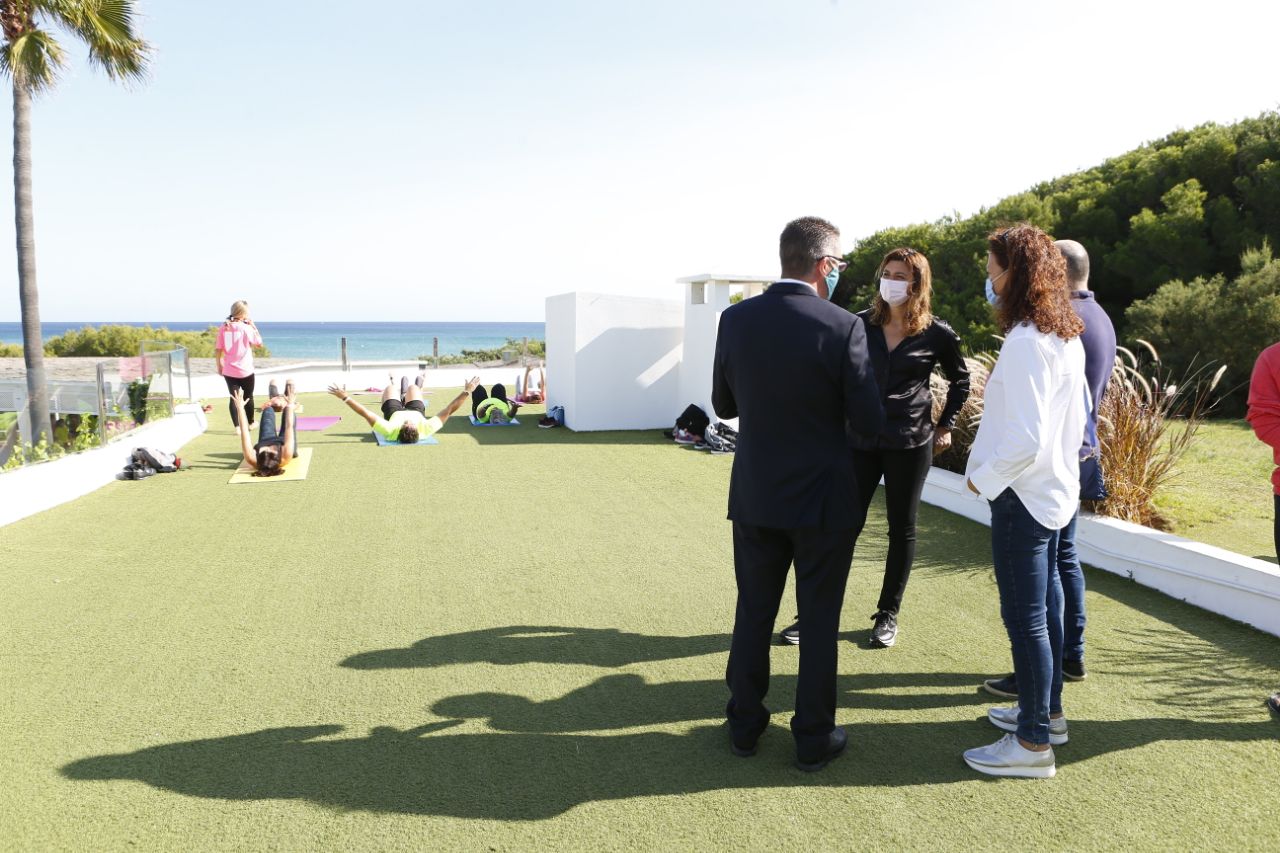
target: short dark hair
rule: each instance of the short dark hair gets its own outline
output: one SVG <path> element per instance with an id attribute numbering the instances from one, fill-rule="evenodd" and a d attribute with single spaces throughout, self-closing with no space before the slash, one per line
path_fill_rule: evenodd
<path id="1" fill-rule="evenodd" d="M 419 440 L 420 435 L 416 426 L 408 423 L 401 425 L 398 436 L 400 443 L 407 444 L 416 444 Z"/>
<path id="2" fill-rule="evenodd" d="M 1075 287 L 1088 282 L 1090 271 L 1090 262 L 1088 253 L 1081 244 L 1073 240 L 1058 240 L 1054 242 L 1066 262 L 1066 270 L 1068 285 Z"/>
<path id="3" fill-rule="evenodd" d="M 276 476 L 283 473 L 282 460 L 280 449 L 278 445 L 268 445 L 257 450 L 256 457 L 256 476 L 267 477 Z"/>
<path id="4" fill-rule="evenodd" d="M 782 275 L 786 278 L 800 277 L 809 273 L 816 262 L 827 256 L 838 256 L 840 232 L 834 225 L 823 219 L 815 217 L 802 217 L 787 224 L 780 236 L 779 249 Z"/>

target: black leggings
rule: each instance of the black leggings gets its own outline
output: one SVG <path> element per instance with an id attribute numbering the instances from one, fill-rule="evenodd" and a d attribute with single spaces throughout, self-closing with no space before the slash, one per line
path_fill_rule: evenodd
<path id="1" fill-rule="evenodd" d="M 253 400 L 255 381 L 255 375 L 251 374 L 244 377 L 232 377 L 223 375 L 227 385 L 228 393 L 232 394 L 236 388 L 242 389 L 244 397 L 245 413 L 248 426 L 252 426 L 255 418 L 254 404 Z M 238 427 L 238 421 L 234 399 L 229 402 L 229 410 L 233 427 Z"/>
<path id="2" fill-rule="evenodd" d="M 501 383 L 497 383 L 492 388 L 490 392 L 486 392 L 483 386 L 478 386 L 472 393 L 472 415 L 478 417 L 478 407 L 487 399 L 492 398 L 506 401 L 505 386 Z"/>
<path id="3" fill-rule="evenodd" d="M 884 477 L 886 510 L 889 532 L 889 544 L 883 582 L 877 608 L 897 615 L 914 560 L 916 541 L 916 522 L 923 486 L 932 461 L 933 444 L 931 440 L 920 447 L 902 450 L 852 451 L 855 477 L 862 503 L 856 527 L 860 532 L 880 478 Z"/>

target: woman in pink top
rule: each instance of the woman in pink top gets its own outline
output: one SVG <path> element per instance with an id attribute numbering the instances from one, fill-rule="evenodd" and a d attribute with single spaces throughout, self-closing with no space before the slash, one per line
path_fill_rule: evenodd
<path id="1" fill-rule="evenodd" d="M 1274 525 L 1274 539 L 1278 560 L 1280 560 L 1280 344 L 1274 344 L 1263 351 L 1256 361 L 1250 381 L 1247 418 L 1258 438 L 1272 448 L 1277 469 L 1273 472 L 1272 481 L 1276 514 Z M 1269 698 L 1268 705 L 1275 712 L 1280 714 L 1280 691 Z"/>
<path id="2" fill-rule="evenodd" d="M 231 307 L 230 315 L 217 334 L 216 355 L 217 370 L 225 379 L 230 395 L 239 389 L 248 405 L 246 407 L 247 426 L 252 426 L 254 419 L 253 399 L 255 379 L 253 348 L 263 346 L 261 335 L 249 316 L 247 301 L 237 300 Z M 233 427 L 238 425 L 236 405 L 233 400 L 229 405 Z"/>

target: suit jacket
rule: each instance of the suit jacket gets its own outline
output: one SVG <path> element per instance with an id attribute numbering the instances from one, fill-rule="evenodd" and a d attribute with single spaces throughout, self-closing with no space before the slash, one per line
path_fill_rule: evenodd
<path id="1" fill-rule="evenodd" d="M 712 404 L 720 418 L 741 418 L 730 486 L 728 516 L 731 520 L 765 527 L 837 530 L 853 527 L 858 497 L 845 428 L 874 436 L 883 427 L 884 415 L 879 390 L 871 367 L 863 321 L 845 309 L 818 297 L 814 290 L 800 283 L 778 282 L 761 295 L 729 307 L 720 318 L 714 362 Z"/>

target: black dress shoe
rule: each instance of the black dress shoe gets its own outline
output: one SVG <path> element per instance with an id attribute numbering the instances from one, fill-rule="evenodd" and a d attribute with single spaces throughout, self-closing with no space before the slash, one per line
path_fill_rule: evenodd
<path id="1" fill-rule="evenodd" d="M 837 727 L 830 733 L 825 749 L 816 757 L 804 756 L 797 752 L 797 767 L 801 770 L 807 772 L 814 772 L 822 769 L 832 760 L 842 754 L 847 746 L 847 735 L 841 727 Z"/>
<path id="2" fill-rule="evenodd" d="M 779 635 L 779 643 L 785 645 L 800 645 L 800 624 L 798 621 L 782 630 Z"/>
<path id="3" fill-rule="evenodd" d="M 1082 661 L 1070 661 L 1064 659 L 1062 663 L 1062 670 L 1065 681 L 1079 681 L 1083 680 L 1088 676 Z"/>
<path id="4" fill-rule="evenodd" d="M 870 618 L 875 621 L 871 634 L 871 647 L 876 648 L 888 648 L 894 645 L 898 631 L 896 615 L 887 611 L 879 610 Z"/>
<path id="5" fill-rule="evenodd" d="M 758 750 L 758 742 L 761 732 L 757 732 L 752 736 L 745 736 L 741 737 L 735 736 L 731 729 L 730 734 L 730 743 L 732 753 L 736 756 L 744 758 L 754 756 Z"/>

